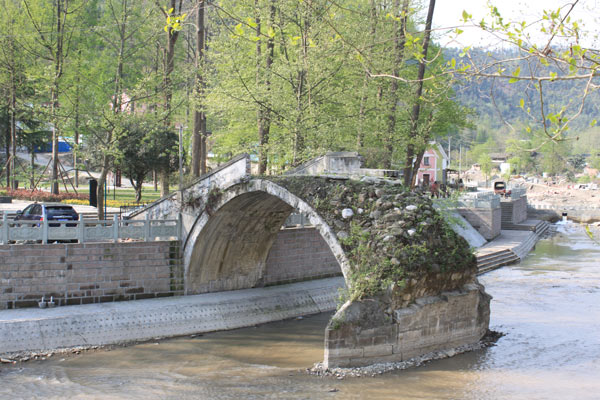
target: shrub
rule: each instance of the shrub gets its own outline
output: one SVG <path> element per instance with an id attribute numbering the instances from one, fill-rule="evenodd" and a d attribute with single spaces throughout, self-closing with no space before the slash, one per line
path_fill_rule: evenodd
<path id="1" fill-rule="evenodd" d="M 86 200 L 90 197 L 86 194 L 66 193 L 53 194 L 49 192 L 39 190 L 17 189 L 5 188 L 1 191 L 7 193 L 5 194 L 12 197 L 15 199 L 28 200 L 42 202 L 59 202 L 70 199 Z"/>
<path id="2" fill-rule="evenodd" d="M 106 202 L 106 206 L 109 207 L 114 207 L 114 208 L 122 206 L 129 206 L 133 204 L 130 202 L 118 200 L 107 199 Z M 62 203 L 76 205 L 89 205 L 89 200 L 87 199 L 83 200 L 77 199 L 66 199 L 68 200 L 63 200 Z"/>

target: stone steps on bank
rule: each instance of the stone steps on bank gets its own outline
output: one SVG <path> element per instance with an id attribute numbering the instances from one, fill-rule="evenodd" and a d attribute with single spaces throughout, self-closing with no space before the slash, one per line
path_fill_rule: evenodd
<path id="1" fill-rule="evenodd" d="M 537 242 L 539 238 L 539 234 L 533 233 L 535 234 L 530 235 L 527 240 L 511 250 L 518 256 L 520 260 L 523 260 L 529 253 L 533 248 Z"/>
<path id="2" fill-rule="evenodd" d="M 501 267 L 507 265 L 515 263 L 520 261 L 519 257 L 509 249 L 504 249 L 498 251 L 477 256 L 478 274 L 481 274 Z"/>

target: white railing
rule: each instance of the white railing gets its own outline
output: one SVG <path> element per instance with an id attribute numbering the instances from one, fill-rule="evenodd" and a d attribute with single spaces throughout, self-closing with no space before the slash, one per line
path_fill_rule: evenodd
<path id="1" fill-rule="evenodd" d="M 465 193 L 460 197 L 459 202 L 463 207 L 474 208 L 489 208 L 494 209 L 500 207 L 500 197 L 492 192 L 487 191 L 483 192 L 469 192 Z"/>
<path id="2" fill-rule="evenodd" d="M 516 199 L 518 199 L 526 195 L 527 191 L 527 189 L 522 187 L 514 187 L 510 189 L 511 193 L 511 198 Z"/>
<path id="3" fill-rule="evenodd" d="M 51 241 L 69 241 L 82 243 L 87 242 L 101 242 L 110 241 L 115 242 L 128 239 L 150 241 L 161 239 L 179 239 L 181 235 L 181 220 L 121 220 L 115 215 L 112 220 L 84 220 L 82 214 L 78 221 L 45 221 L 9 220 L 4 214 L 0 224 L 0 243 L 5 244 L 21 241 L 37 241 L 45 244 Z"/>

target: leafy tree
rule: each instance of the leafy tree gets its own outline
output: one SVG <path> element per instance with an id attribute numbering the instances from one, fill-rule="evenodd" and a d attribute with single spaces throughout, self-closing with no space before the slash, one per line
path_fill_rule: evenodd
<path id="1" fill-rule="evenodd" d="M 174 167 L 176 161 L 173 155 L 177 153 L 178 144 L 173 135 L 165 131 L 164 123 L 151 115 L 146 116 L 127 116 L 123 122 L 121 130 L 116 142 L 119 152 L 116 158 L 116 164 L 130 180 L 136 192 L 136 202 L 140 203 L 142 196 L 142 186 L 145 179 L 153 170 L 166 171 L 170 172 Z"/>
<path id="2" fill-rule="evenodd" d="M 469 48 L 463 50 L 464 58 L 460 61 L 453 61 L 456 65 L 454 71 L 471 78 L 489 78 L 491 82 L 502 81 L 515 86 L 514 92 L 523 93 L 517 105 L 529 120 L 526 130 L 540 136 L 536 142 L 539 149 L 549 142 L 561 142 L 569 139 L 569 133 L 576 120 L 587 113 L 588 101 L 596 92 L 599 86 L 596 79 L 600 66 L 600 53 L 597 49 L 585 47 L 582 43 L 596 33 L 591 28 L 583 26 L 580 22 L 571 17 L 572 11 L 582 5 L 582 1 L 576 0 L 557 9 L 544 11 L 540 19 L 532 22 L 522 21 L 515 22 L 504 19 L 496 6 L 490 5 L 490 17 L 476 22 L 466 10 L 463 14 L 465 24 L 474 26 L 493 35 L 502 41 L 509 49 L 505 56 L 494 59 L 482 59 Z M 560 94 L 561 98 L 552 98 L 548 96 L 549 88 L 558 86 L 569 89 L 569 96 L 563 91 L 553 91 Z M 503 115 L 515 110 L 504 110 Z M 456 30 L 459 37 L 462 30 Z M 596 121 L 592 120 L 590 124 L 595 125 Z"/>
<path id="3" fill-rule="evenodd" d="M 491 158 L 488 154 L 483 154 L 479 155 L 478 162 L 480 165 L 481 170 L 484 174 L 486 179 L 486 188 L 488 185 L 488 180 L 492 170 L 493 165 L 492 162 Z"/>
<path id="4" fill-rule="evenodd" d="M 84 0 L 57 0 L 50 2 L 43 0 L 22 0 L 27 21 L 25 31 L 34 33 L 34 40 L 22 42 L 25 50 L 44 60 L 50 68 L 44 68 L 50 92 L 49 117 L 52 124 L 52 193 L 57 194 L 59 190 L 58 141 L 65 116 L 59 113 L 59 98 L 63 91 L 61 84 L 63 78 L 65 63 L 70 54 L 73 32 L 78 29 L 79 16 L 85 5 Z"/>
<path id="5" fill-rule="evenodd" d="M 590 161 L 589 164 L 592 168 L 600 170 L 600 154 L 597 154 L 593 156 Z"/>

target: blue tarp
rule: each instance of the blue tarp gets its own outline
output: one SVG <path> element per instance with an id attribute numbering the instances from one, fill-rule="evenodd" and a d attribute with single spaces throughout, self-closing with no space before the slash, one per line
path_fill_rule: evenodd
<path id="1" fill-rule="evenodd" d="M 59 141 L 58 144 L 58 152 L 61 153 L 65 153 L 70 152 L 72 151 L 72 147 L 67 142 L 63 141 Z M 42 147 L 36 146 L 34 150 L 35 153 L 47 153 L 52 152 L 52 145 L 53 144 L 49 143 Z"/>

